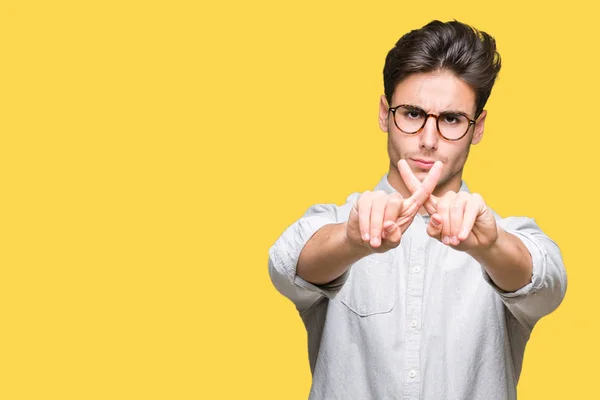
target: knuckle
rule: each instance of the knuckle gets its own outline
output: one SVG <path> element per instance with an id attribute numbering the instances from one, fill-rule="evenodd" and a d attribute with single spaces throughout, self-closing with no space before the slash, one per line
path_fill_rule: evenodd
<path id="1" fill-rule="evenodd" d="M 387 193 L 383 192 L 377 192 L 376 194 L 375 192 L 374 198 L 376 201 L 384 203 L 386 202 L 388 197 Z"/>
<path id="2" fill-rule="evenodd" d="M 443 213 L 448 210 L 449 204 L 447 201 L 443 201 L 443 200 L 439 202 L 437 206 L 438 213 Z"/>
<path id="3" fill-rule="evenodd" d="M 389 198 L 395 200 L 399 205 L 404 199 L 401 194 L 396 192 L 396 193 L 391 194 L 390 193 Z"/>
<path id="4" fill-rule="evenodd" d="M 453 204 L 452 202 L 451 209 L 453 211 L 457 211 L 462 209 L 463 203 L 461 202 L 454 202 Z"/>
<path id="5" fill-rule="evenodd" d="M 402 203 L 402 199 L 396 196 L 390 196 L 387 201 L 388 205 L 398 206 L 399 205 Z"/>
<path id="6" fill-rule="evenodd" d="M 358 204 L 364 204 L 368 202 L 371 196 L 371 193 L 367 191 L 368 192 L 363 192 L 359 197 L 357 201 Z"/>
<path id="7" fill-rule="evenodd" d="M 455 200 L 456 194 L 454 193 L 448 192 L 442 197 L 441 201 L 444 202 L 450 203 Z"/>
<path id="8" fill-rule="evenodd" d="M 449 196 L 447 192 L 443 197 L 440 198 L 439 203 L 439 204 L 446 205 L 452 202 L 453 198 L 453 196 Z"/>

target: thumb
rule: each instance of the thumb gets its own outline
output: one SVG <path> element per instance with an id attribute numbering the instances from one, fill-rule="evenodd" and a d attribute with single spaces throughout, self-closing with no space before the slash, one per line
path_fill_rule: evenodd
<path id="1" fill-rule="evenodd" d="M 427 212 L 430 216 L 436 214 L 437 210 L 437 205 L 439 201 L 438 197 L 431 194 L 427 200 L 423 205 L 423 206 Z"/>
<path id="2" fill-rule="evenodd" d="M 430 219 L 429 223 L 427 227 L 427 234 L 432 237 L 437 239 L 440 240 L 443 225 L 441 216 L 438 214 L 433 214 Z"/>
<path id="3" fill-rule="evenodd" d="M 383 236 L 387 248 L 392 248 L 397 247 L 400 242 L 402 235 L 400 228 L 395 222 L 390 221 L 386 221 L 384 224 Z"/>

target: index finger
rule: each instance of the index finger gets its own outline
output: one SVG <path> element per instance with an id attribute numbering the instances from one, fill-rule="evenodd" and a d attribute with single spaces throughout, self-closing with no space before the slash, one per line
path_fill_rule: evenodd
<path id="1" fill-rule="evenodd" d="M 401 176 L 406 186 L 412 194 L 410 195 L 417 193 L 421 187 L 422 184 L 412 171 L 406 160 L 402 159 L 398 163 L 398 168 Z M 436 207 L 437 199 L 428 198 L 423 205 L 429 214 L 434 214 L 436 211 Z M 412 197 L 407 199 L 407 204 L 411 204 L 416 203 L 415 199 L 411 196 Z"/>
<path id="2" fill-rule="evenodd" d="M 443 163 L 440 161 L 436 161 L 430 170 L 428 174 L 421 184 L 418 190 L 414 192 L 411 197 L 416 203 L 421 204 L 425 203 L 432 194 L 440 178 L 443 167 Z M 411 171 L 410 173 L 414 178 L 418 180 Z"/>
<path id="3" fill-rule="evenodd" d="M 402 178 L 407 187 L 412 194 L 416 193 L 422 185 L 418 178 L 415 176 L 407 162 L 402 158 L 398 163 L 398 168 Z M 431 215 L 436 213 L 436 209 L 437 203 L 439 199 L 431 194 L 435 188 L 435 186 L 439 179 L 439 175 L 433 185 L 433 188 L 429 191 L 430 195 L 423 205 L 426 209 Z M 431 169 L 429 173 L 431 175 Z M 438 173 L 435 170 L 434 173 Z"/>
<path id="4" fill-rule="evenodd" d="M 439 180 L 441 176 L 441 173 L 443 169 L 443 163 L 440 161 L 436 161 L 430 170 L 427 176 L 422 183 L 421 187 L 426 191 L 428 195 L 431 195 L 435 189 Z"/>
<path id="5" fill-rule="evenodd" d="M 406 186 L 412 194 L 416 193 L 421 186 L 421 183 L 412 171 L 406 160 L 402 159 L 398 162 L 399 171 L 404 182 Z"/>

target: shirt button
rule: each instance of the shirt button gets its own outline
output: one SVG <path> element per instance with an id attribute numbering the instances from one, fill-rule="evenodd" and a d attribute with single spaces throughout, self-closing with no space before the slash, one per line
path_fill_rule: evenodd
<path id="1" fill-rule="evenodd" d="M 420 266 L 416 266 L 413 268 L 413 272 L 416 274 L 420 273 L 421 269 Z"/>
<path id="2" fill-rule="evenodd" d="M 415 378 L 416 374 L 415 370 L 411 370 L 408 375 L 409 375 L 410 378 Z"/>
<path id="3" fill-rule="evenodd" d="M 411 327 L 414 328 L 416 328 L 418 324 L 416 320 L 413 320 L 411 323 Z"/>

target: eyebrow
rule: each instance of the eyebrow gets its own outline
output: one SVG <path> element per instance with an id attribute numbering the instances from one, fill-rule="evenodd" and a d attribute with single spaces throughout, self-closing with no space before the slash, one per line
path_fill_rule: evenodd
<path id="1" fill-rule="evenodd" d="M 446 110 L 442 111 L 442 113 L 459 114 L 464 114 L 468 116 L 471 118 L 469 113 L 465 111 L 457 109 L 455 110 Z M 405 107 L 407 107 L 419 110 L 425 112 L 425 110 L 421 107 L 416 105 L 408 104 L 404 104 Z"/>

